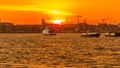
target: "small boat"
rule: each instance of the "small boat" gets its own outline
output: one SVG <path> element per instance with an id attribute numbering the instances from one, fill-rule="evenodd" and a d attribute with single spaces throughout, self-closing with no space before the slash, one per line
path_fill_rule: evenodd
<path id="1" fill-rule="evenodd" d="M 105 33 L 105 37 L 120 37 L 120 32 L 110 32 L 106 34 Z"/>
<path id="2" fill-rule="evenodd" d="M 56 35 L 56 33 L 52 32 L 47 28 L 45 28 L 42 32 L 43 35 Z"/>
<path id="3" fill-rule="evenodd" d="M 82 32 L 81 37 L 99 37 L 100 35 L 100 33 L 96 32 L 85 32 L 87 33 L 83 33 Z"/>

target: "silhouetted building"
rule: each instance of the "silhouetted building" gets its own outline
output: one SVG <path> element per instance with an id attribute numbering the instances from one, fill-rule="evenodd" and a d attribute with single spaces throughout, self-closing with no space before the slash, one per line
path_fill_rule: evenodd
<path id="1" fill-rule="evenodd" d="M 97 25 L 91 25 L 86 23 L 86 21 L 85 19 L 83 23 L 73 24 L 63 24 L 65 25 L 51 24 L 45 23 L 45 21 L 46 20 L 42 19 L 42 24 L 40 25 L 14 25 L 13 23 L 5 22 L 1 22 L 0 25 L 0 33 L 41 33 L 43 30 L 44 29 L 47 27 L 50 27 L 51 30 L 58 33 L 74 33 L 78 32 L 76 33 L 80 32 L 78 33 L 83 32 L 90 31 L 105 32 L 112 32 L 110 31 L 114 32 L 113 31 L 115 32 L 120 31 L 120 24 L 116 25 L 108 24 L 104 23 L 100 23 Z"/>
<path id="2" fill-rule="evenodd" d="M 14 30 L 14 24 L 12 23 L 5 22 L 1 22 L 0 25 L 0 32 L 3 33 L 12 33 Z"/>
<path id="3" fill-rule="evenodd" d="M 19 33 L 38 33 L 42 32 L 43 28 L 42 25 L 16 25 L 15 28 L 14 32 Z"/>

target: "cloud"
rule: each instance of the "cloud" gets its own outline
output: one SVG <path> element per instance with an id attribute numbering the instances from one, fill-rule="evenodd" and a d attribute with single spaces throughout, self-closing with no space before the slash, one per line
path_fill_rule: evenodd
<path id="1" fill-rule="evenodd" d="M 33 5 L 37 3 L 39 1 L 37 0 L 0 0 L 0 5 L 6 5 L 11 6 L 9 5 L 13 6 L 17 6 L 16 5 L 18 6 L 25 5 Z"/>
<path id="2" fill-rule="evenodd" d="M 49 14 L 62 15 L 72 15 L 72 13 L 68 12 L 67 11 L 68 7 L 69 9 L 69 2 L 68 5 L 67 2 L 65 2 L 63 3 L 67 3 L 63 5 L 61 5 L 63 2 L 63 1 L 51 1 L 53 2 L 47 1 L 42 1 L 38 0 L 40 1 L 36 0 L 35 1 L 29 0 L 30 1 L 26 0 L 16 1 L 12 0 L 10 1 L 7 0 L 0 2 L 0 9 L 8 10 L 15 11 L 34 11 L 41 12 L 45 14 Z M 5 2 L 6 1 L 8 2 Z"/>

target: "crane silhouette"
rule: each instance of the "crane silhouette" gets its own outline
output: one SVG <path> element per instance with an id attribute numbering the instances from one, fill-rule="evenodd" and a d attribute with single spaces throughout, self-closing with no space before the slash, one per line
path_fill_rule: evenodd
<path id="1" fill-rule="evenodd" d="M 79 23 L 81 17 L 82 19 L 82 16 L 76 15 L 78 16 L 75 15 L 71 15 L 73 16 L 68 16 L 67 15 L 66 20 L 67 25 L 69 20 L 67 20 L 71 18 L 72 20 L 72 17 L 76 17 L 77 19 L 77 23 Z"/>
<path id="2" fill-rule="evenodd" d="M 103 24 L 104 23 L 106 22 L 104 21 L 108 19 L 101 19 Z"/>

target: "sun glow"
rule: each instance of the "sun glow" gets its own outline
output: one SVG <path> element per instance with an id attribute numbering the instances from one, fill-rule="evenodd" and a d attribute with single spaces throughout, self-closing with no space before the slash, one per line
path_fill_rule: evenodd
<path id="1" fill-rule="evenodd" d="M 61 25 L 63 21 L 64 20 L 53 20 L 54 25 L 55 24 L 57 24 Z"/>

